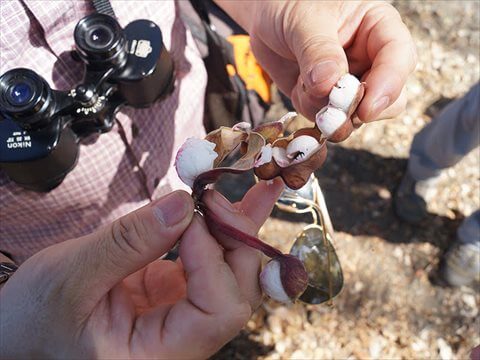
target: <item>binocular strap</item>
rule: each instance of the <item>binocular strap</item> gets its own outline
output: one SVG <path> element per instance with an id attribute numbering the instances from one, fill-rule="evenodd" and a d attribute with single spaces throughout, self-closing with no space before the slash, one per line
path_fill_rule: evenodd
<path id="1" fill-rule="evenodd" d="M 93 5 L 98 13 L 105 14 L 110 16 L 115 17 L 115 14 L 109 0 L 92 0 Z"/>

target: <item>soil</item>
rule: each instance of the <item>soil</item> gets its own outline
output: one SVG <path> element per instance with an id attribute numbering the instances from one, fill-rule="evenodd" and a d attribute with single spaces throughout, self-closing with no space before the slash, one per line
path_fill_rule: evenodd
<path id="1" fill-rule="evenodd" d="M 336 358 L 408 359 L 412 358 L 447 359 L 466 359 L 473 347 L 480 344 L 479 287 L 448 288 L 442 282 L 438 270 L 442 256 L 455 239 L 457 228 L 464 218 L 480 207 L 480 152 L 478 148 L 453 167 L 444 171 L 428 204 L 430 215 L 418 226 L 408 225 L 397 218 L 392 209 L 392 198 L 406 167 L 410 145 L 414 135 L 451 100 L 461 96 L 480 79 L 480 1 L 448 1 L 418 2 L 394 1 L 393 5 L 398 9 L 414 37 L 419 57 L 417 69 L 407 83 L 408 108 L 396 119 L 369 124 L 360 128 L 354 135 L 340 145 L 330 146 L 327 162 L 317 175 L 326 199 L 336 232 L 334 245 L 342 265 L 345 279 L 343 291 L 334 300 L 332 305 L 308 305 L 301 303 L 285 306 L 267 299 L 254 314 L 245 329 L 212 359 L 313 359 Z M 286 250 L 306 223 L 304 218 L 282 214 L 277 209 L 261 230 L 259 237 Z M 237 200 L 253 182 L 252 177 L 225 178 L 222 188 L 232 200 Z M 281 115 L 285 110 L 279 102 L 274 108 L 274 116 Z"/>

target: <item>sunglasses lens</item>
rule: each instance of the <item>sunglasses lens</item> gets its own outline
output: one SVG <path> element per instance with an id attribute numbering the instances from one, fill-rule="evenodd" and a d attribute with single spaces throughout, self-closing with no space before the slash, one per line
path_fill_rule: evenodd
<path id="1" fill-rule="evenodd" d="M 300 298 L 301 301 L 311 304 L 320 304 L 336 296 L 341 290 L 343 286 L 343 275 L 339 260 L 335 251 L 330 241 L 324 240 L 321 228 L 317 226 L 310 226 L 305 229 L 299 234 L 290 251 L 291 254 L 299 258 L 304 264 L 309 275 L 309 283 L 307 289 Z"/>

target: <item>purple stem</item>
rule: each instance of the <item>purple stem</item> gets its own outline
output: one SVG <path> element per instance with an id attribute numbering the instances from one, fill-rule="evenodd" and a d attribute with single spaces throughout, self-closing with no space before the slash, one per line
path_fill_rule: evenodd
<path id="1" fill-rule="evenodd" d="M 262 252 L 267 256 L 271 258 L 275 258 L 281 256 L 285 256 L 279 250 L 265 243 L 259 239 L 243 232 L 223 222 L 214 212 L 209 210 L 205 205 L 201 205 L 201 210 L 205 216 L 207 220 L 207 224 L 209 228 L 213 226 L 217 230 L 229 237 L 235 240 L 243 242 L 245 244 Z"/>

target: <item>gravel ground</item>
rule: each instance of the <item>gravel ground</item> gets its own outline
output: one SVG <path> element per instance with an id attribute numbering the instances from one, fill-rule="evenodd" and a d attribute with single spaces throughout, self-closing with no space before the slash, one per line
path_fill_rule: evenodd
<path id="1" fill-rule="evenodd" d="M 431 214 L 420 226 L 410 226 L 398 220 L 392 210 L 392 196 L 405 168 L 410 145 L 414 135 L 450 100 L 463 95 L 480 77 L 480 1 L 413 2 L 399 1 L 393 3 L 400 12 L 413 35 L 418 49 L 419 59 L 417 70 L 407 83 L 408 109 L 394 120 L 370 124 L 359 129 L 348 141 L 336 146 L 331 146 L 326 164 L 317 174 L 326 198 L 336 230 L 335 246 L 343 267 L 345 279 L 344 289 L 331 305 L 307 305 L 300 303 L 285 307 L 269 300 L 258 309 L 242 333 L 215 355 L 213 359 L 251 359 L 394 358 L 465 359 L 473 347 L 480 344 L 479 287 L 452 289 L 442 286 L 437 275 L 439 260 L 455 237 L 455 231 L 462 219 L 480 207 L 480 153 L 478 148 L 452 168 L 445 171 L 428 206 Z M 277 210 L 259 233 L 262 238 L 287 250 L 295 236 L 305 224 L 305 219 L 282 215 Z M 230 193 L 232 200 L 240 194 Z M 242 179 L 246 183 L 251 184 L 251 179 Z"/>

